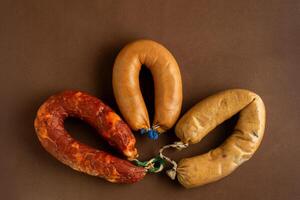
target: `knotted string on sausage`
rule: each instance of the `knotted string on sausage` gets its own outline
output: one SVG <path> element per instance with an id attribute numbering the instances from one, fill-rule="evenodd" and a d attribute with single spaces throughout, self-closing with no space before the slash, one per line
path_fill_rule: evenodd
<path id="1" fill-rule="evenodd" d="M 176 135 L 180 138 L 181 142 L 174 144 L 175 148 L 185 148 L 190 144 L 194 144 L 200 142 L 202 138 L 206 136 L 210 131 L 223 122 L 239 112 L 239 118 L 232 134 L 222 145 L 212 150 L 205 154 L 183 159 L 178 163 L 173 163 L 174 167 L 167 172 L 171 178 L 175 178 L 177 172 L 177 178 L 182 185 L 187 188 L 195 187 L 216 181 L 230 174 L 239 166 L 246 161 L 251 158 L 261 143 L 264 134 L 265 124 L 265 107 L 261 98 L 256 94 L 247 90 L 237 89 L 231 89 L 213 95 L 201 101 L 192 108 L 180 119 L 175 128 Z M 170 160 L 171 164 L 174 161 Z"/>

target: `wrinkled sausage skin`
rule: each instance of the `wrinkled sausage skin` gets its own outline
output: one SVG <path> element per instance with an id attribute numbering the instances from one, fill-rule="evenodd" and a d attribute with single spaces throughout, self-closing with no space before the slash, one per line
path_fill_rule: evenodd
<path id="1" fill-rule="evenodd" d="M 88 174 L 101 177 L 111 182 L 126 183 L 132 183 L 141 180 L 145 174 L 145 170 L 132 164 L 128 161 L 113 156 L 103 151 L 92 148 L 73 139 L 64 128 L 64 120 L 68 117 L 74 117 L 79 118 L 86 122 L 96 129 L 101 136 L 112 146 L 119 150 L 123 154 L 130 159 L 137 157 L 137 151 L 135 147 L 135 138 L 127 125 L 111 109 L 98 99 L 86 93 L 78 91 L 66 91 L 59 94 L 51 96 L 39 109 L 34 123 L 36 132 L 40 142 L 45 149 L 56 158 L 63 163 L 78 171 L 84 172 Z"/>
<path id="2" fill-rule="evenodd" d="M 210 183 L 221 179 L 231 174 L 234 170 L 252 157 L 258 148 L 263 138 L 266 120 L 266 115 L 265 106 L 261 98 L 256 94 L 250 91 L 241 89 L 232 89 L 217 93 L 201 101 L 188 111 L 179 121 L 175 129 L 177 135 L 184 143 L 194 144 L 198 142 L 217 126 L 239 112 L 239 119 L 232 133 L 225 141 L 222 145 L 204 154 L 188 158 L 183 159 L 178 163 L 177 174 L 178 181 L 186 188 L 190 188 Z"/>

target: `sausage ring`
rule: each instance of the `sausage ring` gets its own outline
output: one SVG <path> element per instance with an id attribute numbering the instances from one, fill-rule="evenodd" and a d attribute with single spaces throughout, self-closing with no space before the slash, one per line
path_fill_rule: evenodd
<path id="1" fill-rule="evenodd" d="M 182 185 L 187 188 L 195 187 L 216 181 L 228 175 L 244 162 L 251 158 L 261 143 L 264 134 L 265 124 L 265 107 L 261 98 L 256 94 L 247 90 L 237 89 L 232 89 L 215 94 L 201 101 L 192 108 L 180 119 L 175 128 L 176 135 L 180 138 L 183 143 L 188 144 L 192 144 L 197 143 L 213 129 L 220 124 L 234 115 L 239 112 L 239 118 L 232 135 L 220 146 L 212 150 L 205 154 L 189 158 L 182 159 L 178 164 L 177 169 L 177 178 Z"/>
<path id="2" fill-rule="evenodd" d="M 125 46 L 118 55 L 115 61 L 113 71 L 113 88 L 116 101 L 124 118 L 133 130 L 141 130 L 142 133 L 147 132 L 149 137 L 156 140 L 158 133 L 163 133 L 174 125 L 180 114 L 182 103 L 182 85 L 179 67 L 175 59 L 167 49 L 161 45 L 153 41 L 147 40 L 139 40 Z M 143 64 L 151 71 L 154 80 L 155 96 L 155 112 L 153 125 L 151 128 L 150 125 L 149 118 L 145 103 L 143 99 L 139 84 L 139 73 Z"/>
<path id="3" fill-rule="evenodd" d="M 78 91 L 66 91 L 59 94 L 51 96 L 39 109 L 34 124 L 37 135 L 43 147 L 56 158 L 63 163 L 76 170 L 95 176 L 101 177 L 111 182 L 124 183 L 133 183 L 140 180 L 144 177 L 146 172 L 144 168 L 135 166 L 128 161 L 118 158 L 107 153 L 90 147 L 77 141 L 70 136 L 64 127 L 64 119 L 68 117 L 76 117 L 83 120 L 93 127 L 97 129 L 98 132 L 109 144 L 117 149 L 124 155 L 130 159 L 137 157 L 137 151 L 135 147 L 135 138 L 127 125 L 107 106 L 98 99 L 86 93 Z"/>

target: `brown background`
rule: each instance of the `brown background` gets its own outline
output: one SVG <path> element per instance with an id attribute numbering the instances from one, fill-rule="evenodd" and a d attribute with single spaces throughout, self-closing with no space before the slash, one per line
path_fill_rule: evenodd
<path id="1" fill-rule="evenodd" d="M 1 199 L 31 200 L 76 199 L 125 199 L 192 199 L 244 199 L 300 199 L 299 185 L 299 146 L 300 136 L 299 115 L 300 87 L 299 68 L 300 58 L 299 19 L 300 5 L 298 0 L 264 1 L 260 0 L 244 1 L 237 0 L 224 2 L 211 0 L 185 1 L 96 1 L 92 0 L 84 1 L 44 1 L 40 0 L 16 1 L 2 1 L 0 5 L 0 36 L 1 116 L 0 187 Z M 67 89 L 78 89 L 92 93 L 103 100 L 118 112 L 112 92 L 111 77 L 113 61 L 119 51 L 126 43 L 139 38 L 148 38 L 161 42 L 174 54 L 181 68 L 184 91 L 184 100 L 183 113 L 201 99 L 218 91 L 230 88 L 247 88 L 260 94 L 265 102 L 268 111 L 266 134 L 261 146 L 252 159 L 226 178 L 218 182 L 186 191 L 178 182 L 171 181 L 164 173 L 157 175 L 149 175 L 141 182 L 131 185 L 120 185 L 108 183 L 102 179 L 78 173 L 58 162 L 42 149 L 33 130 L 33 121 L 38 107 L 46 98 L 54 93 Z M 236 116 L 216 129 L 200 143 L 180 153 L 171 151 L 167 154 L 176 159 L 199 154 L 219 145 L 230 133 L 236 121 Z M 66 127 L 74 137 L 95 147 L 107 149 L 106 144 L 96 135 L 95 131 L 80 121 L 72 119 L 66 121 Z M 173 130 L 154 142 L 143 137 L 137 136 L 139 151 L 142 159 L 148 159 L 155 155 L 161 146 L 176 140 Z M 151 75 L 144 69 L 141 75 L 143 89 L 151 113 L 153 113 L 152 84 Z"/>

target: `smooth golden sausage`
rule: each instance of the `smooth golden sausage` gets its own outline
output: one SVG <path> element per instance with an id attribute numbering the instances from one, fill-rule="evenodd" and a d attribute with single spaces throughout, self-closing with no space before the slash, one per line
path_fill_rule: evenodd
<path id="1" fill-rule="evenodd" d="M 122 114 L 129 125 L 135 131 L 143 129 L 149 130 L 152 128 L 159 133 L 163 133 L 174 125 L 180 114 L 182 103 L 182 82 L 179 67 L 175 59 L 169 51 L 164 47 L 156 42 L 149 40 L 139 40 L 125 46 L 118 55 L 115 61 L 113 71 L 113 87 L 115 98 Z M 154 80 L 155 98 L 155 112 L 153 126 L 151 127 L 150 126 L 149 118 L 145 103 L 143 99 L 139 84 L 139 75 L 142 64 L 148 67 L 151 72 Z"/>
<path id="2" fill-rule="evenodd" d="M 265 126 L 265 107 L 261 98 L 256 94 L 247 90 L 237 89 L 232 89 L 215 94 L 205 99 L 196 105 L 185 114 L 178 122 L 175 129 L 176 135 L 185 143 L 192 144 L 197 143 L 213 129 L 226 120 L 239 112 L 239 119 L 235 127 L 232 135 L 219 147 L 205 154 L 189 158 L 182 159 L 177 166 L 177 178 L 184 187 L 189 188 L 206 184 L 220 179 L 228 175 L 232 172 L 240 165 L 252 157 L 260 144 L 263 137 Z"/>

